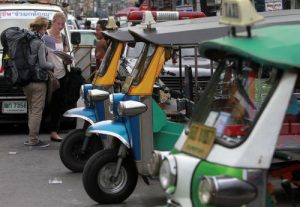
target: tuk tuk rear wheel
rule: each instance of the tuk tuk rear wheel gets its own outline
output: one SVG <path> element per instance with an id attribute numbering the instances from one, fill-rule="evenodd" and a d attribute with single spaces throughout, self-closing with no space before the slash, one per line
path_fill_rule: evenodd
<path id="1" fill-rule="evenodd" d="M 101 204 L 111 204 L 120 203 L 125 200 L 131 195 L 135 188 L 137 183 L 138 178 L 138 174 L 136 166 L 134 161 L 131 157 L 127 156 L 122 162 L 121 168 L 119 174 L 117 178 L 113 178 L 113 176 L 117 163 L 118 158 L 116 149 L 106 149 L 100 151 L 96 153 L 89 159 L 84 168 L 83 175 L 83 184 L 86 191 L 89 196 L 95 201 Z"/>
<path id="2" fill-rule="evenodd" d="M 92 155 L 103 148 L 102 140 L 96 135 L 94 134 L 91 135 L 88 145 L 84 153 L 81 151 L 85 138 L 86 140 L 85 130 L 81 129 L 76 129 L 71 131 L 70 131 L 62 141 L 59 151 L 60 158 L 63 164 L 69 169 L 73 172 L 82 172 L 87 161 Z"/>

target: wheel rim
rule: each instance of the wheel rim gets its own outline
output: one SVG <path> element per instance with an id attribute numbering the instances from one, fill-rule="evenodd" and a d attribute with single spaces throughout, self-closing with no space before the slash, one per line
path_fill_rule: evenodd
<path id="1" fill-rule="evenodd" d="M 107 163 L 106 165 L 102 167 L 98 174 L 98 185 L 101 190 L 107 193 L 117 193 L 119 192 L 123 189 L 127 182 L 127 174 L 125 168 L 122 166 L 121 165 L 120 171 L 117 177 L 117 178 L 114 179 L 113 176 L 114 173 L 116 168 L 116 163 Z"/>

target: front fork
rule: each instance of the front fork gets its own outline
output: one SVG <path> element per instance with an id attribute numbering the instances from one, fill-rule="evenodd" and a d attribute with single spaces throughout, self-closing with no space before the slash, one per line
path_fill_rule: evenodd
<path id="1" fill-rule="evenodd" d="M 118 152 L 118 156 L 117 165 L 115 171 L 113 175 L 113 179 L 117 179 L 117 178 L 119 174 L 123 159 L 127 156 L 127 147 L 123 144 L 121 144 Z"/>
<path id="2" fill-rule="evenodd" d="M 81 154 L 85 154 L 90 141 L 91 134 L 87 133 L 86 133 L 81 149 Z M 87 121 L 85 121 L 83 126 L 82 129 L 86 131 L 87 129 L 91 124 Z"/>
<path id="3" fill-rule="evenodd" d="M 81 149 L 80 153 L 81 151 L 81 154 L 85 154 L 87 149 L 90 142 L 90 140 L 91 136 L 86 136 L 84 140 L 82 145 Z"/>

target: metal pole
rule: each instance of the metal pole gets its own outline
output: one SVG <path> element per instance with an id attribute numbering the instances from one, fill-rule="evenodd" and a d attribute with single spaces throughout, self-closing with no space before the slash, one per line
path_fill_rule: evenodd
<path id="1" fill-rule="evenodd" d="M 195 68 L 195 101 L 199 100 L 199 96 L 198 85 L 198 54 L 197 50 L 198 52 L 198 48 L 196 45 L 194 48 L 194 52 Z"/>
<path id="2" fill-rule="evenodd" d="M 210 60 L 210 64 L 211 76 L 213 75 L 213 60 Z"/>
<path id="3" fill-rule="evenodd" d="M 179 80 L 180 90 L 180 94 L 182 94 L 182 62 L 181 57 L 182 59 L 181 54 L 181 48 L 179 45 Z"/>

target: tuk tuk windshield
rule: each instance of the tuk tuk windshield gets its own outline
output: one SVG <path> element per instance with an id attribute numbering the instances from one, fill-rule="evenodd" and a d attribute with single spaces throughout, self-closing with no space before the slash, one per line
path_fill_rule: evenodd
<path id="1" fill-rule="evenodd" d="M 244 59 L 236 58 L 237 59 L 232 58 L 220 62 L 217 69 L 200 101 L 195 107 L 195 112 L 189 126 L 196 125 L 207 127 L 213 131 L 213 143 L 222 145 L 226 147 L 236 147 L 245 141 L 260 114 L 261 110 L 266 104 L 272 92 L 278 83 L 280 78 L 281 70 L 277 70 L 274 68 L 264 66 Z M 187 131 L 189 134 L 189 127 Z"/>
<path id="2" fill-rule="evenodd" d="M 119 42 L 117 41 L 110 41 L 110 43 L 107 49 L 103 59 L 99 68 L 98 76 L 102 77 L 103 76 L 104 76 L 114 55 L 117 48 Z"/>
<path id="3" fill-rule="evenodd" d="M 143 78 L 155 53 L 156 49 L 156 46 L 153 44 L 145 44 L 139 57 L 132 71 L 131 75 L 127 76 L 122 88 L 122 92 L 126 93 L 128 90 L 131 84 L 136 85 L 138 85 Z"/>

